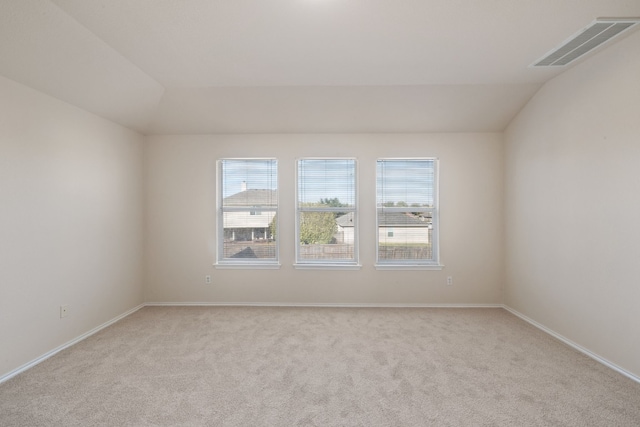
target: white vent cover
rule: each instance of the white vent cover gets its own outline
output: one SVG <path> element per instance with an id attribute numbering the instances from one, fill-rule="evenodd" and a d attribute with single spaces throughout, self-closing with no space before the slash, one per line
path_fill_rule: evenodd
<path id="1" fill-rule="evenodd" d="M 535 67 L 564 66 L 568 64 L 594 49 L 598 46 L 612 39 L 640 22 L 640 18 L 612 18 L 610 19 L 597 19 L 584 29 L 574 35 L 561 45 L 546 54 L 531 66 Z"/>

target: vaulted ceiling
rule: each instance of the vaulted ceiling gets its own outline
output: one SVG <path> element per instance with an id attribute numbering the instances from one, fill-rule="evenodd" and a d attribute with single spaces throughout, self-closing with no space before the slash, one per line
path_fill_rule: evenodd
<path id="1" fill-rule="evenodd" d="M 143 133 L 344 132 L 438 132 L 501 131 L 544 82 L 564 71 L 567 67 L 529 68 L 538 58 L 599 17 L 640 17 L 640 1 L 634 0 L 5 0 L 0 1 L 0 75 L 21 83 Z"/>

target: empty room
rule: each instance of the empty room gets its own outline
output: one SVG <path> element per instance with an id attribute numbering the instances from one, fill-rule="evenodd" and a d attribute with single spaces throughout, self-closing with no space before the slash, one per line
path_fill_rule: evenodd
<path id="1" fill-rule="evenodd" d="M 0 0 L 0 426 L 640 426 L 640 0 Z"/>

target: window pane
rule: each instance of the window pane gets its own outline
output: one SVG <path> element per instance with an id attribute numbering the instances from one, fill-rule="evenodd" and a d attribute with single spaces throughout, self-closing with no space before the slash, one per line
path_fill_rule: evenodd
<path id="1" fill-rule="evenodd" d="M 354 260 L 354 234 L 355 225 L 353 212 L 343 215 L 337 216 L 335 212 L 300 212 L 299 235 L 300 239 L 299 252 L 299 259 L 304 260 L 347 261 Z"/>
<path id="2" fill-rule="evenodd" d="M 432 241 L 432 222 L 431 218 L 419 217 L 407 212 L 396 212 L 390 213 L 379 209 L 378 216 L 378 257 L 380 261 L 433 260 Z"/>
<path id="3" fill-rule="evenodd" d="M 229 159 L 221 161 L 221 170 L 223 207 L 277 207 L 277 163 L 275 159 Z"/>
<path id="4" fill-rule="evenodd" d="M 392 159 L 377 161 L 377 193 L 378 261 L 403 264 L 428 264 L 437 263 L 436 226 L 436 177 L 436 159 Z"/>
<path id="5" fill-rule="evenodd" d="M 224 212 L 223 227 L 224 240 L 223 245 L 223 257 L 226 259 L 276 259 L 276 240 L 275 219 L 276 213 L 273 211 L 264 211 L 259 215 L 251 215 L 250 211 L 244 212 Z"/>
<path id="6" fill-rule="evenodd" d="M 298 161 L 298 206 L 305 206 L 322 205 L 334 207 L 355 207 L 355 160 L 351 159 L 303 159 Z"/>
<path id="7" fill-rule="evenodd" d="M 378 160 L 377 165 L 377 207 L 403 207 L 407 206 L 420 207 L 433 207 L 435 198 L 435 173 L 434 160 Z"/>
<path id="8" fill-rule="evenodd" d="M 218 225 L 219 229 L 218 235 L 222 237 L 219 242 L 219 260 L 229 261 L 240 260 L 248 261 L 255 260 L 277 261 L 276 227 L 277 209 L 277 161 L 273 159 L 224 159 L 219 162 L 220 172 L 220 208 Z"/>
<path id="9" fill-rule="evenodd" d="M 298 161 L 297 180 L 297 235 L 298 239 L 297 262 L 346 263 L 355 263 L 357 259 L 355 236 L 356 236 L 356 161 L 352 159 L 302 159 Z"/>

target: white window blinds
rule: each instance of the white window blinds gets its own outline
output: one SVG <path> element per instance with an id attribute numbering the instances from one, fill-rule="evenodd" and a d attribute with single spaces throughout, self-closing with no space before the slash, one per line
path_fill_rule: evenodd
<path id="1" fill-rule="evenodd" d="M 355 159 L 300 159 L 297 163 L 297 224 L 296 228 L 297 240 L 296 257 L 299 264 L 321 264 L 357 263 L 357 218 L 356 163 Z"/>
<path id="2" fill-rule="evenodd" d="M 218 263 L 251 262 L 276 262 L 278 257 L 277 250 L 277 217 L 278 201 L 277 178 L 277 159 L 221 159 L 218 164 L 219 189 L 218 240 Z"/>
<path id="3" fill-rule="evenodd" d="M 376 199 L 377 209 L 377 260 L 378 264 L 421 265 L 438 265 L 437 224 L 437 159 L 380 159 L 377 163 Z"/>

